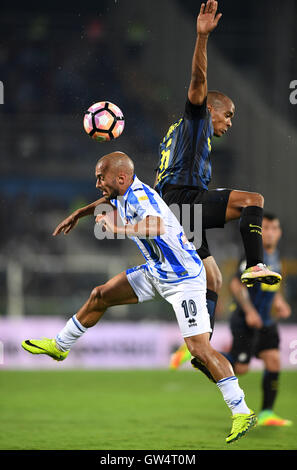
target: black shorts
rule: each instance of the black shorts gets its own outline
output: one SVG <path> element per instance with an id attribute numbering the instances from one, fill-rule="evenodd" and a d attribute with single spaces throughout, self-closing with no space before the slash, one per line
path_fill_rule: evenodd
<path id="1" fill-rule="evenodd" d="M 253 356 L 258 358 L 261 351 L 272 349 L 278 349 L 279 345 L 279 336 L 277 326 L 275 323 L 269 326 L 263 327 L 261 329 L 257 329 L 248 327 L 244 319 L 235 314 L 231 319 L 231 330 L 233 338 L 233 342 L 230 354 L 234 363 L 248 364 Z"/>
<path id="2" fill-rule="evenodd" d="M 202 242 L 201 247 L 197 251 L 201 259 L 204 259 L 211 255 L 209 250 L 205 230 L 212 228 L 223 228 L 225 224 L 226 212 L 227 207 L 231 190 L 229 189 L 223 189 L 207 190 L 200 188 L 183 187 L 181 188 L 168 188 L 163 197 L 163 199 L 168 206 L 175 204 L 179 205 L 181 217 L 182 219 L 182 204 L 188 204 L 192 207 L 196 204 L 202 204 Z M 191 216 L 191 229 L 194 230 L 192 219 Z"/>

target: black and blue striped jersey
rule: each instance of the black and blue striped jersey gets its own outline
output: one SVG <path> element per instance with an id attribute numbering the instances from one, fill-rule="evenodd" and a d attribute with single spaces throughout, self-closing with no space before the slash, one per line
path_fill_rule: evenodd
<path id="1" fill-rule="evenodd" d="M 213 127 L 210 113 L 207 107 L 205 98 L 204 104 L 198 106 L 193 104 L 187 99 L 183 116 L 178 121 L 171 125 L 160 145 L 159 151 L 158 173 L 157 183 L 154 189 L 162 196 L 164 193 L 165 185 L 170 185 L 195 187 L 199 187 L 207 190 L 211 177 L 211 163 L 210 159 L 211 145 L 211 141 L 213 134 Z"/>
<path id="2" fill-rule="evenodd" d="M 272 305 L 275 294 L 278 290 L 281 284 L 269 285 L 262 283 L 255 283 L 253 287 L 248 288 L 250 299 L 261 318 L 264 326 L 268 326 L 274 323 L 274 319 L 271 317 L 271 313 Z M 263 256 L 264 254 L 263 260 L 266 265 L 272 270 L 281 274 L 281 263 L 280 258 L 278 250 L 271 254 L 269 254 L 264 250 Z M 242 260 L 239 265 L 237 276 L 239 279 L 246 266 L 246 261 Z M 241 316 L 244 316 L 244 313 L 239 305 L 236 303 L 236 308 L 235 312 Z"/>

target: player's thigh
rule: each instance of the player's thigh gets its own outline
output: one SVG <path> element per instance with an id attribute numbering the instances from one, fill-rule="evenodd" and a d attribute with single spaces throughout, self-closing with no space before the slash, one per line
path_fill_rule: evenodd
<path id="1" fill-rule="evenodd" d="M 202 260 L 206 271 L 207 287 L 210 291 L 211 290 L 215 292 L 218 292 L 222 285 L 222 275 L 218 266 L 213 256 L 210 256 Z"/>
<path id="2" fill-rule="evenodd" d="M 240 218 L 242 209 L 248 206 L 254 206 L 263 207 L 264 203 L 264 199 L 262 195 L 258 193 L 254 192 L 241 191 L 237 190 L 232 190 L 230 193 L 228 202 L 226 210 L 226 222 L 231 220 L 235 220 Z"/>
<path id="3" fill-rule="evenodd" d="M 238 364 L 239 370 L 243 365 L 242 369 L 245 369 L 249 364 L 253 354 L 253 339 L 252 335 L 246 335 L 246 332 L 243 330 L 237 330 L 236 332 L 232 332 L 233 336 L 233 340 L 230 352 L 229 353 L 233 360 L 235 364 Z"/>
<path id="4" fill-rule="evenodd" d="M 217 189 L 206 191 L 203 194 L 201 198 L 202 210 L 202 225 L 203 229 L 219 228 L 223 228 L 226 222 L 226 214 L 230 196 L 233 190 L 221 188 L 223 189 Z"/>
<path id="5" fill-rule="evenodd" d="M 271 326 L 264 327 L 260 329 L 258 334 L 258 338 L 255 349 L 255 355 L 264 362 L 266 367 L 271 371 L 277 371 L 281 368 L 279 353 L 279 343 L 280 341 L 278 329 L 276 324 L 269 325 Z"/>
<path id="6" fill-rule="evenodd" d="M 126 271 L 128 281 L 134 293 L 137 298 L 138 303 L 141 303 L 155 299 L 155 298 L 158 293 L 155 288 L 153 282 L 152 278 L 148 274 L 148 270 L 146 264 L 131 268 Z"/>
<path id="7" fill-rule="evenodd" d="M 182 336 L 185 338 L 190 336 L 199 335 L 204 333 L 208 333 L 208 337 L 212 330 L 211 328 L 209 315 L 206 302 L 206 289 L 202 290 L 199 281 L 195 282 L 191 282 L 191 280 L 185 280 L 176 285 L 168 286 L 161 294 L 172 306 L 175 312 Z M 205 277 L 202 282 L 205 286 Z"/>
<path id="8" fill-rule="evenodd" d="M 126 272 L 124 271 L 111 279 L 104 284 L 105 285 L 100 286 L 100 295 L 104 303 L 110 306 L 117 305 L 129 304 L 133 304 L 138 303 L 138 298 L 135 293 L 132 287 L 127 278 Z"/>

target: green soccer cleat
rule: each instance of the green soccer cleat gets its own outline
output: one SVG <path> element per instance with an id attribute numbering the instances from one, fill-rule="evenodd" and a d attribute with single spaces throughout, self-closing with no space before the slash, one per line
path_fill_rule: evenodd
<path id="1" fill-rule="evenodd" d="M 183 343 L 171 356 L 169 368 L 171 369 L 175 369 L 179 368 L 182 364 L 190 360 L 192 356 L 191 355 L 185 343 Z"/>
<path id="2" fill-rule="evenodd" d="M 27 351 L 33 354 L 45 354 L 51 357 L 57 361 L 62 361 L 66 358 L 70 351 L 63 352 L 59 350 L 56 346 L 55 339 L 44 338 L 40 340 L 26 340 L 22 342 L 22 347 Z"/>
<path id="3" fill-rule="evenodd" d="M 250 410 L 250 414 L 239 414 L 239 413 L 232 416 L 233 423 L 232 424 L 232 428 L 230 434 L 227 436 L 226 441 L 228 444 L 233 442 L 244 436 L 252 427 L 256 426 L 257 422 L 257 418 L 255 414 L 252 410 Z"/>
<path id="4" fill-rule="evenodd" d="M 265 264 L 259 263 L 255 266 L 250 267 L 245 269 L 241 276 L 241 282 L 245 284 L 248 287 L 252 287 L 255 282 L 260 282 L 265 284 L 274 285 L 280 283 L 283 277 L 278 273 L 271 271 Z"/>
<path id="5" fill-rule="evenodd" d="M 281 418 L 275 414 L 272 410 L 264 410 L 259 413 L 258 420 L 259 427 L 260 426 L 276 426 L 281 427 L 286 426 L 290 426 L 293 424 L 292 421 L 285 419 Z"/>

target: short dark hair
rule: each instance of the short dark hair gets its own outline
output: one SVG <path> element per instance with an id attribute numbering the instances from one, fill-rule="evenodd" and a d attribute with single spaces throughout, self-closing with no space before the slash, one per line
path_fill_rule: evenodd
<path id="1" fill-rule="evenodd" d="M 275 214 L 268 212 L 264 212 L 263 215 L 263 220 L 264 218 L 270 221 L 276 220 L 280 220 L 279 219 Z"/>
<path id="2" fill-rule="evenodd" d="M 207 96 L 207 103 L 211 105 L 216 109 L 220 108 L 226 100 L 228 100 L 232 101 L 228 96 L 219 91 L 215 90 L 209 90 Z"/>

